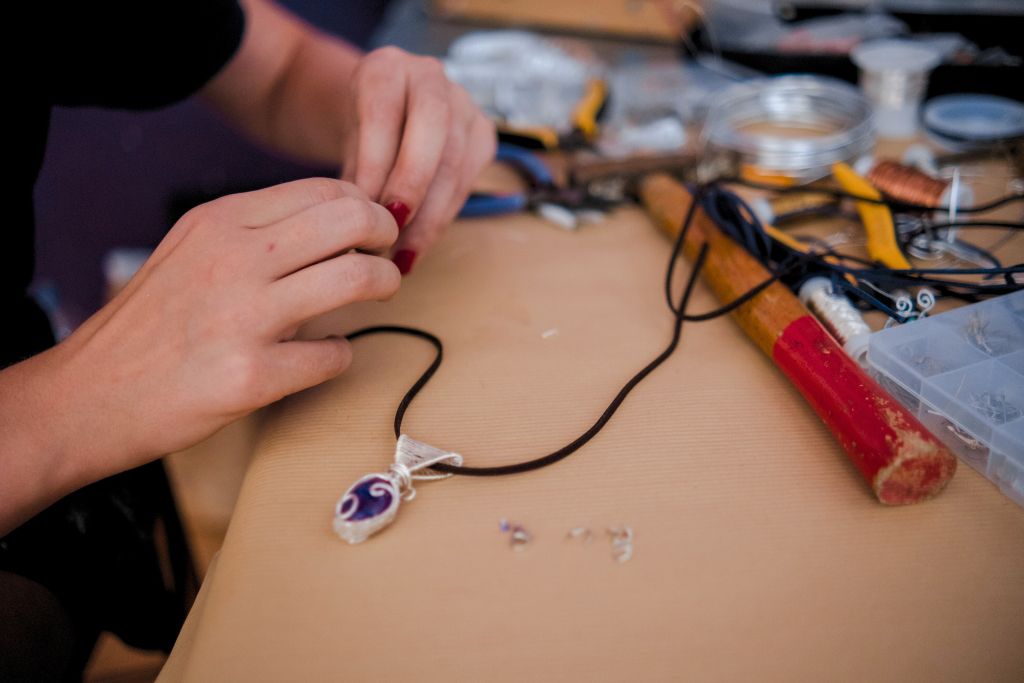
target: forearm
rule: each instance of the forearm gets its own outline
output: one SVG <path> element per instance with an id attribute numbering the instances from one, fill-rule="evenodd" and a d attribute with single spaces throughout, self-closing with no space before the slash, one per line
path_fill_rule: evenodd
<path id="1" fill-rule="evenodd" d="M 277 91 L 276 101 L 270 103 L 271 114 L 270 137 L 278 147 L 294 155 L 312 162 L 336 166 L 342 155 L 342 138 L 346 127 L 351 122 L 346 121 L 340 107 L 359 54 L 354 48 L 321 34 L 313 34 L 306 40 L 293 63 L 289 75 Z"/>
<path id="2" fill-rule="evenodd" d="M 244 1 L 247 19 L 245 36 L 236 56 L 203 91 L 203 97 L 234 123 L 261 142 L 291 156 L 314 163 L 336 165 L 340 158 L 342 136 L 346 126 L 343 109 L 344 95 L 361 54 L 357 49 L 340 40 L 317 31 L 273 4 L 257 0 Z"/>
<path id="3" fill-rule="evenodd" d="M 90 425 L 89 406 L 78 410 L 74 406 L 81 393 L 62 368 L 64 350 L 58 347 L 3 370 L 0 374 L 0 537 L 48 505 L 89 482 L 104 476 L 103 457 L 96 457 L 101 451 L 96 448 L 98 441 L 112 436 L 100 421 Z"/>

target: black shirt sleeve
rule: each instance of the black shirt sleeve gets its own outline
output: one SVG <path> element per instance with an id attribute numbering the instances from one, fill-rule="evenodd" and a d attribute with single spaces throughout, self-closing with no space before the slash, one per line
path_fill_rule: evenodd
<path id="1" fill-rule="evenodd" d="M 153 108 L 168 105 L 189 96 L 208 82 L 232 57 L 240 44 L 244 29 L 244 13 L 236 0 L 76 0 L 46 3 L 23 0 L 47 16 L 36 16 L 31 24 L 43 72 L 40 76 L 48 89 L 48 99 L 55 105 L 83 105 L 133 109 Z"/>
<path id="2" fill-rule="evenodd" d="M 244 29 L 244 12 L 235 0 L 15 0 L 4 5 L 4 22 L 9 46 L 13 46 L 6 86 L 18 144 L 12 144 L 10 168 L 15 169 L 7 187 L 9 215 L 0 227 L 0 309 L 11 332 L 0 337 L 0 368 L 47 348 L 53 341 L 45 316 L 25 293 L 34 272 L 33 188 L 44 154 L 51 106 L 76 105 L 137 109 L 161 107 L 186 98 L 204 85 L 230 60 L 240 45 Z"/>

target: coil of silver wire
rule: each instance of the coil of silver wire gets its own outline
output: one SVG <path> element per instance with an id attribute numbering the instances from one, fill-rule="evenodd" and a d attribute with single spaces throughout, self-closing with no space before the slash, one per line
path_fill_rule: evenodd
<path id="1" fill-rule="evenodd" d="M 857 88 L 836 79 L 810 75 L 789 75 L 750 80 L 729 87 L 716 96 L 710 108 L 702 133 L 702 138 L 708 151 L 725 150 L 739 153 L 742 161 L 761 170 L 803 179 L 825 176 L 834 162 L 854 160 L 871 150 L 874 140 L 872 107 Z"/>

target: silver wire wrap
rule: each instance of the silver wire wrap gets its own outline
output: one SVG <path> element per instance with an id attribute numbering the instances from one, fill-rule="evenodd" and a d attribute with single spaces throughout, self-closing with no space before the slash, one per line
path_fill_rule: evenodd
<path id="1" fill-rule="evenodd" d="M 430 481 L 450 478 L 451 474 L 432 470 L 432 466 L 441 463 L 446 463 L 457 466 L 463 465 L 463 458 L 459 454 L 442 450 L 402 434 L 396 444 L 395 461 L 389 468 L 388 474 L 393 480 L 405 501 L 411 501 L 416 497 L 416 491 L 413 485 L 413 481 Z"/>

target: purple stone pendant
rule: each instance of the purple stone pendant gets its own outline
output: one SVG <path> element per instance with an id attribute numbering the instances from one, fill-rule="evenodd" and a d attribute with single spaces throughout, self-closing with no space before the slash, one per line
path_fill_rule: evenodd
<path id="1" fill-rule="evenodd" d="M 410 501 L 417 495 L 412 482 L 444 479 L 453 475 L 431 469 L 433 465 L 444 463 L 460 467 L 464 459 L 459 454 L 445 451 L 402 435 L 397 443 L 394 462 L 387 473 L 365 475 L 348 489 L 335 506 L 333 528 L 340 537 L 351 544 L 360 543 L 392 522 L 396 516 L 401 500 Z"/>

